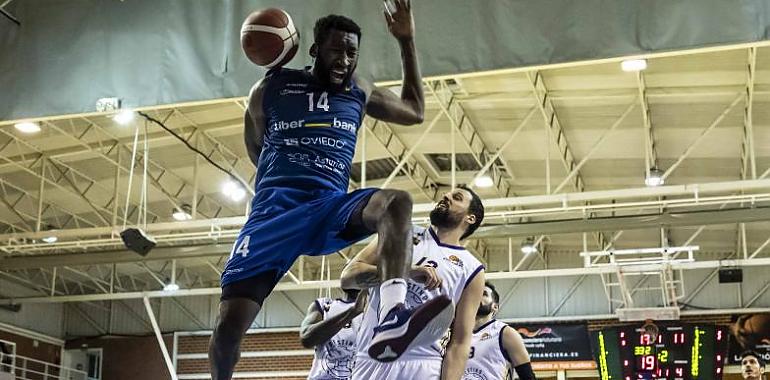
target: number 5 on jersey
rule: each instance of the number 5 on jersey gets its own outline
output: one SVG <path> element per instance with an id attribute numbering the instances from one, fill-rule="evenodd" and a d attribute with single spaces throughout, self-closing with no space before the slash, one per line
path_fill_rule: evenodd
<path id="1" fill-rule="evenodd" d="M 240 254 L 242 258 L 243 257 L 245 257 L 249 254 L 248 250 L 250 238 L 250 235 L 244 235 L 242 239 L 241 240 L 240 244 L 238 244 L 236 249 L 231 253 L 231 257 L 232 257 L 236 254 Z"/>
<path id="2" fill-rule="evenodd" d="M 319 96 L 317 104 L 314 104 L 314 97 L 315 93 L 311 92 L 307 93 L 308 99 L 308 111 L 313 112 L 314 108 L 322 109 L 327 112 L 329 111 L 328 98 L 328 94 L 325 90 Z"/>

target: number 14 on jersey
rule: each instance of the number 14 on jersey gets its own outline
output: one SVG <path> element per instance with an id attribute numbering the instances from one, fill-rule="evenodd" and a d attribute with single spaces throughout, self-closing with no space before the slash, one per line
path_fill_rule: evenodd
<path id="1" fill-rule="evenodd" d="M 308 99 L 308 111 L 311 112 L 315 111 L 315 109 L 322 109 L 326 112 L 330 111 L 329 110 L 328 99 L 328 92 L 324 91 L 319 95 L 317 102 L 318 103 L 314 102 L 315 93 L 311 92 L 307 93 Z"/>

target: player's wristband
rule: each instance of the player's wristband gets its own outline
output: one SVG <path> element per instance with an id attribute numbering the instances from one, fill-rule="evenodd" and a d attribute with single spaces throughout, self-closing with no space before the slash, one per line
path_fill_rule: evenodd
<path id="1" fill-rule="evenodd" d="M 514 368 L 520 380 L 536 380 L 536 377 L 534 373 L 532 368 L 531 363 L 528 362 L 515 367 Z"/>

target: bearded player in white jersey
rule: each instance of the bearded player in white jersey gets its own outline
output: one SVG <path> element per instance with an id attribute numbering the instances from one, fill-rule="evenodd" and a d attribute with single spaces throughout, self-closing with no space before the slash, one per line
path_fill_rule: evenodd
<path id="1" fill-rule="evenodd" d="M 481 304 L 479 305 L 473 332 L 472 344 L 469 359 L 462 380 L 503 380 L 507 378 L 513 379 L 511 367 L 515 369 L 520 380 L 536 380 L 524 342 L 519 333 L 505 323 L 494 319 L 499 310 L 500 295 L 491 283 L 485 283 Z"/>
<path id="2" fill-rule="evenodd" d="M 351 379 L 356 350 L 356 337 L 358 333 L 362 317 L 361 316 L 366 304 L 367 292 L 356 289 L 343 289 L 346 298 L 331 299 L 327 297 L 316 299 L 309 307 L 300 329 L 300 341 L 305 348 L 314 348 L 314 358 L 308 380 L 346 380 Z"/>
<path id="3" fill-rule="evenodd" d="M 444 195 L 430 214 L 431 227 L 413 226 L 413 255 L 404 308 L 414 308 L 436 297 L 445 296 L 452 300 L 455 314 L 449 314 L 444 333 L 452 324 L 451 335 L 443 355 L 441 341 L 429 341 L 415 340 L 407 347 L 379 347 L 375 352 L 382 353 L 376 357 L 372 356 L 372 340 L 378 332 L 377 318 L 381 304 L 377 284 L 379 277 L 376 265 L 378 261 L 375 246 L 371 244 L 360 252 L 343 270 L 341 281 L 344 288 L 371 288 L 370 301 L 364 313 L 357 344 L 358 351 L 352 379 L 369 380 L 379 379 L 461 380 L 470 351 L 471 339 L 476 313 L 481 300 L 484 287 L 484 266 L 460 244 L 460 240 L 467 238 L 478 228 L 484 218 L 484 208 L 480 199 L 469 187 L 461 186 Z M 395 362 L 395 352 L 404 351 Z"/>

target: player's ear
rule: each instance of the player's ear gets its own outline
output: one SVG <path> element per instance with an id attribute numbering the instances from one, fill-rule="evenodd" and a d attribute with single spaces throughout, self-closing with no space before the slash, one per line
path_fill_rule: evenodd
<path id="1" fill-rule="evenodd" d="M 473 214 L 470 214 L 466 215 L 466 220 L 470 225 L 474 225 L 476 222 L 476 216 Z"/>
<path id="2" fill-rule="evenodd" d="M 318 52 L 318 48 L 317 44 L 313 43 L 310 48 L 309 53 L 311 57 L 316 58 L 317 58 Z"/>

